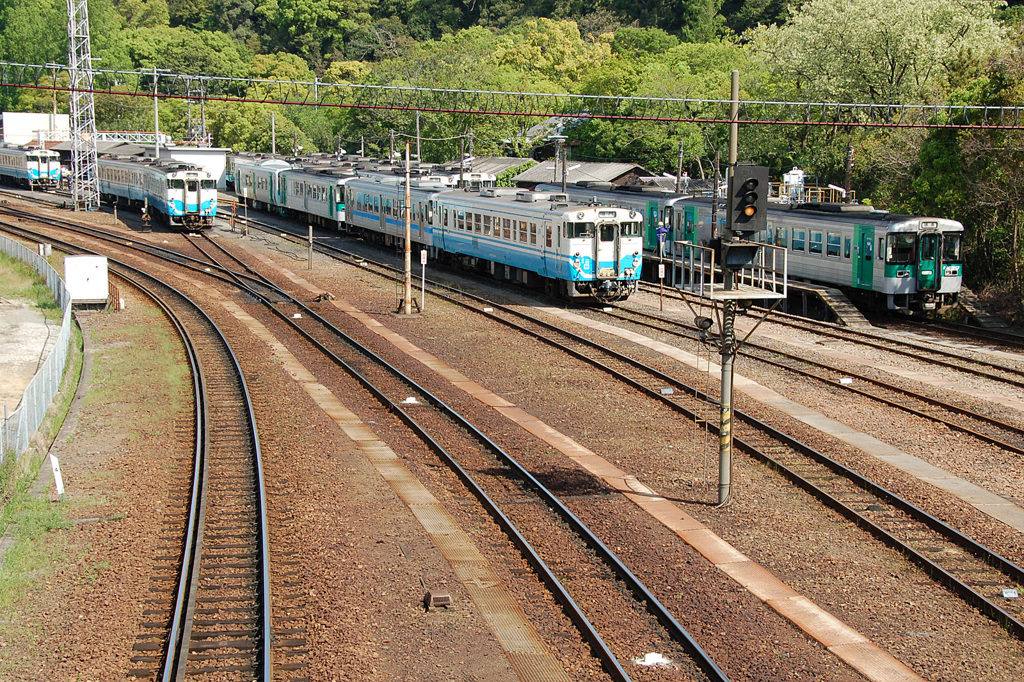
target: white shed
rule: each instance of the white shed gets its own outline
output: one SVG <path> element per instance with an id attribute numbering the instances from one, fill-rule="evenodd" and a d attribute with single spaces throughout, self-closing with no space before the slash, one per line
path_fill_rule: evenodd
<path id="1" fill-rule="evenodd" d="M 108 267 L 107 258 L 103 256 L 85 255 L 70 255 L 65 257 L 64 264 L 64 273 L 66 285 L 71 298 L 72 304 L 104 304 L 108 302 L 109 295 L 108 280 Z"/>

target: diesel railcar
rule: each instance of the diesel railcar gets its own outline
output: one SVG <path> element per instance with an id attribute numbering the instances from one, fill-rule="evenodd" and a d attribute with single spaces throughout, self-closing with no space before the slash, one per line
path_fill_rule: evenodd
<path id="1" fill-rule="evenodd" d="M 216 181 L 209 172 L 190 164 L 161 160 L 132 157 L 111 158 L 102 156 L 98 161 L 99 189 L 101 200 L 111 204 L 117 203 L 128 206 L 145 206 L 157 215 L 158 219 L 173 227 L 192 229 L 212 225 L 217 211 L 217 194 Z"/>
<path id="2" fill-rule="evenodd" d="M 61 180 L 61 166 L 59 154 L 53 151 L 32 147 L 0 144 L 0 178 L 5 184 L 25 186 L 32 190 L 51 190 L 56 188 Z"/>
<path id="3" fill-rule="evenodd" d="M 544 289 L 547 293 L 566 298 L 589 298 L 604 302 L 623 300 L 636 290 L 642 267 L 642 216 L 632 210 L 572 202 L 565 194 L 508 189 L 486 188 L 478 192 L 446 188 L 429 182 L 409 183 L 411 240 L 422 245 L 441 261 L 488 273 L 497 278 Z M 351 180 L 345 184 L 347 224 L 378 240 L 390 243 L 404 238 L 404 179 L 376 177 Z"/>
<path id="4" fill-rule="evenodd" d="M 893 214 L 864 205 L 819 203 L 787 204 L 768 202 L 767 229 L 756 240 L 788 249 L 788 273 L 791 278 L 842 288 L 854 299 L 875 307 L 911 312 L 937 312 L 956 304 L 962 284 L 963 262 L 961 251 L 964 226 L 955 220 Z M 659 222 L 670 228 L 664 246 L 666 255 L 672 255 L 678 242 L 708 246 L 711 239 L 725 227 L 727 208 L 720 202 L 717 229 L 712 228 L 712 200 L 682 195 L 658 188 L 599 189 L 568 186 L 567 193 L 575 199 L 631 208 L 644 217 L 644 253 L 651 258 L 660 254 L 657 230 Z"/>

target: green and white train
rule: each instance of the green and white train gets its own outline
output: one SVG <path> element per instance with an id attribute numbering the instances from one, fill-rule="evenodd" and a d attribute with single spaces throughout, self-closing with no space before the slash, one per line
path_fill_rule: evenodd
<path id="1" fill-rule="evenodd" d="M 853 299 L 882 308 L 912 312 L 940 311 L 958 303 L 964 267 L 962 255 L 963 225 L 955 220 L 894 214 L 865 205 L 812 203 L 788 204 L 769 202 L 767 229 L 755 239 L 787 249 L 789 278 L 841 288 Z M 644 254 L 649 258 L 658 257 L 661 246 L 656 232 L 660 222 L 669 228 L 663 251 L 667 257 L 684 243 L 707 246 L 726 224 L 726 207 L 720 203 L 717 231 L 712 226 L 712 200 L 682 195 L 657 188 L 631 188 L 627 190 L 603 190 L 569 186 L 566 193 L 573 199 L 633 209 L 644 216 Z M 554 187 L 546 184 L 538 189 Z"/>

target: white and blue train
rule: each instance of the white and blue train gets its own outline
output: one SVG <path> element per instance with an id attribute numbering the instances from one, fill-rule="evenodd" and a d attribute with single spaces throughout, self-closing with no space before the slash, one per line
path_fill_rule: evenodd
<path id="1" fill-rule="evenodd" d="M 217 180 L 207 171 L 187 163 L 136 157 L 102 157 L 98 159 L 99 189 L 101 200 L 107 203 L 146 208 L 160 220 L 173 227 L 192 229 L 212 225 L 217 212 Z"/>
<path id="2" fill-rule="evenodd" d="M 894 214 L 865 205 L 820 203 L 788 204 L 768 202 L 767 229 L 755 240 L 786 248 L 790 278 L 837 287 L 847 292 L 851 298 L 879 308 L 912 312 L 940 311 L 957 303 L 962 285 L 963 269 L 962 245 L 964 226 L 955 220 Z M 565 190 L 573 199 L 629 208 L 644 216 L 644 253 L 652 259 L 658 257 L 661 246 L 656 232 L 660 222 L 670 230 L 664 246 L 667 257 L 682 243 L 706 246 L 725 226 L 727 208 L 720 202 L 717 231 L 712 222 L 712 199 L 687 196 L 656 187 L 632 187 L 616 189 L 570 186 Z"/>
<path id="3" fill-rule="evenodd" d="M 7 184 L 25 186 L 32 190 L 53 190 L 61 183 L 61 164 L 59 154 L 53 151 L 35 147 L 2 145 L 0 147 L 0 177 Z"/>
<path id="4" fill-rule="evenodd" d="M 587 298 L 605 302 L 623 300 L 636 291 L 642 268 L 642 215 L 628 209 L 573 202 L 564 194 L 489 187 L 476 192 L 450 188 L 423 180 L 410 183 L 410 239 L 442 262 L 487 273 L 501 280 L 518 282 L 564 298 Z M 351 179 L 344 185 L 348 227 L 371 239 L 388 244 L 404 241 L 405 219 L 405 186 L 403 178 L 372 177 Z"/>

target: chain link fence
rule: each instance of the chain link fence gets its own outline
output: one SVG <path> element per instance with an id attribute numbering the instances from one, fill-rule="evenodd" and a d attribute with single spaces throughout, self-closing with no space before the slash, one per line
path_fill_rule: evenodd
<path id="1" fill-rule="evenodd" d="M 26 450 L 43 421 L 51 403 L 60 386 L 69 353 L 71 336 L 71 299 L 64 282 L 44 257 L 14 240 L 0 235 L 0 248 L 7 255 L 29 263 L 41 275 L 45 276 L 47 285 L 63 312 L 60 331 L 55 345 L 24 391 L 19 405 L 13 413 L 7 415 L 6 408 L 0 432 L 0 465 L 7 456 L 19 457 Z"/>

